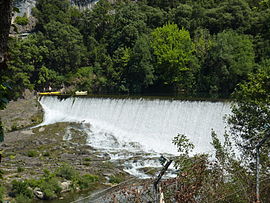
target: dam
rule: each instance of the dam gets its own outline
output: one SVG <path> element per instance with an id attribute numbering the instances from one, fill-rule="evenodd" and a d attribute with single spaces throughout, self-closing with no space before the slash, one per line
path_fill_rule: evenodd
<path id="1" fill-rule="evenodd" d="M 134 153 L 145 153 L 150 157 L 157 157 L 162 154 L 177 155 L 177 148 L 172 142 L 173 138 L 179 134 L 185 134 L 195 146 L 194 153 L 210 153 L 214 151 L 211 145 L 211 131 L 214 130 L 221 139 L 225 129 L 224 116 L 230 114 L 230 104 L 226 102 L 194 101 L 162 99 L 130 98 L 76 97 L 71 97 L 64 99 L 60 99 L 56 96 L 41 96 L 40 101 L 45 113 L 44 122 L 40 125 L 45 125 L 60 122 L 81 122 L 88 135 L 88 144 L 93 147 L 110 154 L 111 158 L 116 160 L 134 156 Z M 157 164 L 148 162 L 150 166 Z M 145 166 L 147 163 L 141 163 Z M 134 166 L 129 168 L 133 170 Z"/>

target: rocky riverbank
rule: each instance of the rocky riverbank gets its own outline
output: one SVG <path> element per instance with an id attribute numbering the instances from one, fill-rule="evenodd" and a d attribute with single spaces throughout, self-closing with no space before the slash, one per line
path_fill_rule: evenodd
<path id="1" fill-rule="evenodd" d="M 82 129 L 81 123 L 59 123 L 33 128 L 28 128 L 42 122 L 43 113 L 37 99 L 33 94 L 27 93 L 25 99 L 21 99 L 8 105 L 6 110 L 1 111 L 1 116 L 5 129 L 5 140 L 0 146 L 2 153 L 2 158 L 0 168 L 2 177 L 1 182 L 1 186 L 5 188 L 4 199 L 11 199 L 17 195 L 21 195 L 19 191 L 15 187 L 21 187 L 22 183 L 27 183 L 27 187 L 32 195 L 28 195 L 34 199 L 42 199 L 59 198 L 63 199 L 65 196 L 63 191 L 76 191 L 84 189 L 88 189 L 95 190 L 106 187 L 111 184 L 120 182 L 126 179 L 129 175 L 123 172 L 122 168 L 109 161 L 109 156 L 105 153 L 99 152 L 86 144 L 87 135 Z M 46 191 L 41 191 L 45 180 L 45 186 L 47 181 L 57 181 L 60 189 L 56 191 L 51 189 L 53 193 L 50 197 L 46 196 Z M 88 187 L 85 187 L 83 178 L 89 179 L 89 177 L 97 177 L 90 179 L 96 182 Z M 65 176 L 69 171 L 73 171 L 76 176 Z M 68 186 L 62 186 L 68 183 Z M 86 185 L 88 184 L 86 179 Z"/>

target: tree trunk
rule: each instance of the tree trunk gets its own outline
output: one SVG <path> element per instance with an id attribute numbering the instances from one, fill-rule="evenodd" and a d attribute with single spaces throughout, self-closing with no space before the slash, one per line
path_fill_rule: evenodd
<path id="1" fill-rule="evenodd" d="M 0 0 L 0 70 L 6 67 L 7 53 L 7 49 L 8 49 L 7 45 L 10 28 L 11 22 L 12 4 L 12 0 Z"/>

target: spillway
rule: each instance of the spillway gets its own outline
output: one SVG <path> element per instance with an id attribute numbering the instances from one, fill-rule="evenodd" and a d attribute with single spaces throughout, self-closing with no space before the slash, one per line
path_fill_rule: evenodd
<path id="1" fill-rule="evenodd" d="M 57 122 L 83 122 L 91 124 L 91 130 L 89 130 L 89 144 L 97 148 L 110 150 L 114 149 L 141 150 L 149 152 L 177 154 L 177 149 L 172 143 L 172 139 L 178 134 L 185 134 L 192 142 L 195 146 L 195 152 L 208 152 L 212 150 L 211 143 L 211 129 L 215 130 L 218 135 L 223 135 L 225 125 L 223 117 L 230 113 L 229 103 L 219 102 L 197 101 L 189 101 L 171 100 L 155 99 L 151 100 L 147 99 L 124 99 L 102 98 L 68 98 L 60 101 L 57 97 L 45 96 L 39 100 L 44 109 L 45 115 L 43 125 L 50 124 Z"/>

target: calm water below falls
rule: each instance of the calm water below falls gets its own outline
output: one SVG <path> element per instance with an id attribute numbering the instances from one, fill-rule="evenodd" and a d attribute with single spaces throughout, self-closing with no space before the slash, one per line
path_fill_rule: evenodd
<path id="1" fill-rule="evenodd" d="M 85 124 L 85 130 L 88 134 L 88 144 L 99 150 L 109 153 L 112 160 L 118 160 L 124 158 L 132 157 L 136 153 L 147 153 L 149 157 L 148 161 L 127 163 L 126 171 L 138 176 L 142 176 L 137 169 L 143 165 L 144 167 L 153 166 L 160 164 L 152 157 L 157 157 L 161 154 L 177 154 L 177 149 L 172 143 L 172 139 L 178 134 L 186 134 L 195 146 L 194 153 L 207 152 L 211 152 L 213 149 L 211 145 L 211 129 L 215 130 L 219 136 L 223 134 L 225 125 L 223 117 L 230 112 L 229 103 L 219 102 L 195 101 L 166 100 L 158 99 L 151 100 L 147 99 L 124 99 L 102 98 L 68 98 L 60 101 L 57 97 L 47 96 L 40 98 L 40 102 L 44 109 L 45 113 L 44 121 L 42 125 L 51 124 L 57 122 L 81 122 Z"/>

